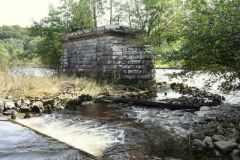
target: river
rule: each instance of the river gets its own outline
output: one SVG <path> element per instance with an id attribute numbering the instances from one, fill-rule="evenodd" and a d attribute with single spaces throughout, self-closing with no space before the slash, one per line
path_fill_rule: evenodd
<path id="1" fill-rule="evenodd" d="M 59 111 L 49 115 L 44 115 L 29 119 L 19 119 L 18 121 L 39 131 L 82 150 L 86 152 L 105 159 L 116 159 L 120 160 L 131 159 L 149 159 L 158 160 L 163 159 L 176 160 L 181 159 L 185 160 L 192 159 L 192 155 L 189 149 L 188 142 L 188 137 L 205 117 L 213 117 L 220 114 L 240 114 L 237 107 L 240 103 L 239 92 L 228 94 L 224 94 L 217 90 L 217 84 L 213 84 L 208 90 L 225 96 L 226 100 L 223 105 L 211 107 L 203 107 L 198 111 L 192 111 L 182 110 L 172 111 L 167 109 L 145 108 L 146 107 L 118 105 L 113 104 L 109 105 L 98 104 L 94 104 L 78 107 L 76 111 Z M 70 148 L 66 145 L 56 141 L 39 135 L 25 128 L 4 121 L 0 121 L 0 159 L 12 160 L 27 159 L 87 159 L 83 155 L 75 150 Z M 156 76 L 157 80 L 169 82 L 183 82 L 191 86 L 203 87 L 203 83 L 206 79 L 210 79 L 211 76 L 204 74 L 199 75 L 192 78 L 182 78 L 184 79 L 175 78 L 171 79 L 168 73 L 179 72 L 182 70 L 158 69 Z M 164 98 L 172 98 L 182 96 L 170 89 L 162 91 L 159 91 L 156 100 Z M 44 72 L 38 73 L 39 76 L 46 76 Z M 169 94 L 165 95 L 166 91 Z"/>

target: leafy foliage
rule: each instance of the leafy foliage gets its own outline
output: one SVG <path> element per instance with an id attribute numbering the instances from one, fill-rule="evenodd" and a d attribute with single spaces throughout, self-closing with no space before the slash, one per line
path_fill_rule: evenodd
<path id="1" fill-rule="evenodd" d="M 78 1 L 67 0 L 63 0 L 63 5 L 55 9 L 54 8 L 50 9 L 48 16 L 42 19 L 40 23 L 35 22 L 31 29 L 32 35 L 39 36 L 43 39 L 39 42 L 37 46 L 37 53 L 40 58 L 45 65 L 55 68 L 59 66 L 59 61 L 62 53 L 62 49 L 61 45 L 60 38 L 63 33 L 66 33 L 93 27 L 92 15 L 88 1 L 84 0 Z"/>
<path id="2" fill-rule="evenodd" d="M 1 61 L 0 59 L 1 66 L 0 68 L 6 68 L 10 65 L 19 65 L 31 60 L 36 57 L 35 47 L 37 42 L 39 39 L 39 37 L 33 37 L 29 35 L 29 29 L 27 28 L 23 28 L 19 26 L 1 26 L 0 29 L 0 47 Z"/>
<path id="3" fill-rule="evenodd" d="M 185 27 L 180 28 L 180 31 L 178 35 L 182 40 L 181 48 L 177 51 L 167 54 L 162 58 L 168 62 L 177 61 L 181 61 L 182 67 L 188 70 L 200 70 L 205 71 L 216 74 L 220 76 L 226 80 L 222 85 L 222 89 L 227 90 L 233 90 L 240 89 L 240 85 L 238 81 L 240 78 L 240 19 L 240 2 L 234 1 L 198 1 L 194 0 L 186 2 L 186 8 L 188 9 L 185 13 L 185 17 L 182 22 L 182 25 Z"/>

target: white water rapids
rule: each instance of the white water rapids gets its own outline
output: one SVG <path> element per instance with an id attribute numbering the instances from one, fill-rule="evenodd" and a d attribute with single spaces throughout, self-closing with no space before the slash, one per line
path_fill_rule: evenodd
<path id="1" fill-rule="evenodd" d="M 65 143 L 89 153 L 96 156 L 102 156 L 104 150 L 112 144 L 115 143 L 123 143 L 124 136 L 124 132 L 121 130 L 113 129 L 107 125 L 101 125 L 96 122 L 92 120 L 82 120 L 81 118 L 71 117 L 73 118 L 64 119 L 61 114 L 56 116 L 53 114 L 51 115 L 45 115 L 40 117 L 36 117 L 29 119 L 18 119 L 17 121 L 38 131 L 42 133 L 52 137 Z"/>
<path id="2" fill-rule="evenodd" d="M 115 124 L 110 121 L 102 123 L 93 117 L 91 118 L 81 117 L 81 114 L 72 114 L 68 115 L 60 113 L 54 113 L 56 114 L 46 115 L 29 119 L 18 119 L 17 121 L 38 131 L 80 149 L 96 156 L 102 156 L 106 149 L 114 145 L 125 143 L 126 137 L 126 131 L 124 127 Z M 185 136 L 192 131 L 188 127 L 193 123 L 198 121 L 201 117 L 206 115 L 210 112 L 218 112 L 225 109 L 217 106 L 212 107 L 212 109 L 202 110 L 195 112 L 187 112 L 182 110 L 172 111 L 165 109 L 151 109 L 137 106 L 133 106 L 128 110 L 122 107 L 120 112 L 129 114 L 128 117 L 133 118 L 138 123 L 142 124 L 147 123 L 152 125 L 155 127 L 162 127 L 170 133 L 173 133 L 181 136 Z M 182 70 L 157 70 L 156 77 L 158 81 L 172 83 L 174 82 L 179 83 L 184 83 L 190 86 L 193 86 L 201 88 L 204 86 L 204 81 L 209 79 L 212 77 L 205 74 L 201 74 L 192 78 L 186 78 L 182 79 L 174 78 L 173 79 L 168 76 L 168 73 L 179 72 Z M 223 95 L 226 99 L 225 104 L 240 104 L 240 91 L 233 94 L 223 94 L 216 89 L 219 82 L 212 85 L 208 91 Z M 158 93 L 157 99 L 170 98 L 176 98 L 181 96 L 181 94 L 169 90 Z M 111 116 L 114 112 L 105 114 Z M 84 110 L 90 109 L 88 107 Z M 165 95 L 166 91 L 167 95 Z"/>

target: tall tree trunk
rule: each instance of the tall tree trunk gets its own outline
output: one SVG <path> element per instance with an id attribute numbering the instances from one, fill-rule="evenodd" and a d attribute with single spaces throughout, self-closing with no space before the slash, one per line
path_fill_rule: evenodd
<path id="1" fill-rule="evenodd" d="M 110 0 L 110 25 L 112 25 L 112 14 L 113 4 L 113 0 Z"/>
<path id="2" fill-rule="evenodd" d="M 93 2 L 92 6 L 93 8 L 93 13 L 94 25 L 95 29 L 97 26 L 97 19 L 96 6 L 96 2 Z"/>
<path id="3" fill-rule="evenodd" d="M 131 12 L 130 7 L 129 0 L 127 1 L 128 11 L 128 16 L 129 26 L 132 27 L 131 18 Z"/>

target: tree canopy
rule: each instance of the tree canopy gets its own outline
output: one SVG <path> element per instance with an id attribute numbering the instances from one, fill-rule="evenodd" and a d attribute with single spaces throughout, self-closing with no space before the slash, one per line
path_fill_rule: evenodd
<path id="1" fill-rule="evenodd" d="M 133 27 L 140 30 L 139 40 L 152 46 L 152 52 L 156 60 L 160 60 L 161 63 L 180 67 L 188 71 L 203 71 L 223 77 L 226 81 L 222 86 L 223 89 L 228 90 L 240 89 L 240 85 L 238 81 L 240 78 L 240 2 L 239 0 L 175 0 L 74 0 L 61 0 L 61 5 L 56 8 L 50 8 L 48 16 L 44 18 L 39 22 L 35 22 L 30 29 L 17 26 L 4 26 L 0 27 L 0 44 L 1 64 L 20 59 L 31 59 L 35 57 L 40 57 L 42 62 L 46 65 L 53 67 L 59 66 L 59 61 L 62 51 L 60 40 L 60 36 L 65 33 L 77 31 L 77 30 L 88 29 L 102 25 L 123 25 Z"/>

